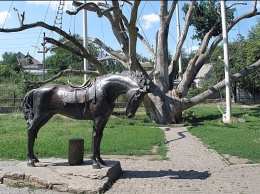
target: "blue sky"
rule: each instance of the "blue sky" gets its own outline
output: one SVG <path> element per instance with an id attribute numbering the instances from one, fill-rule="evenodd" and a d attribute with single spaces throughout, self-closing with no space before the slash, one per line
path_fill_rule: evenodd
<path id="1" fill-rule="evenodd" d="M 19 22 L 16 13 L 13 9 L 14 7 L 19 10 L 20 14 L 25 11 L 25 24 L 33 23 L 39 21 L 44 21 L 50 25 L 54 25 L 56 15 L 59 1 L 0 1 L 0 28 L 12 28 L 19 27 Z M 47 36 L 58 39 L 60 36 L 45 29 L 41 28 L 35 28 L 33 29 L 15 33 L 0 33 L 0 61 L 2 57 L 3 52 L 21 52 L 25 54 L 29 53 L 41 62 L 43 57 L 38 51 L 37 47 L 42 50 L 43 31 Z M 140 6 L 138 20 L 138 26 L 141 34 L 147 39 L 149 43 L 155 47 L 154 38 L 159 25 L 158 15 L 159 11 L 159 1 L 143 1 Z M 118 49 L 120 48 L 115 38 L 112 33 L 109 23 L 105 17 L 100 18 L 99 19 L 95 13 L 88 12 L 88 36 L 98 38 L 114 49 Z M 68 32 L 74 33 L 82 35 L 82 12 L 75 16 L 70 16 L 65 13 L 66 10 L 75 10 L 72 6 L 72 2 L 66 0 L 62 17 L 62 29 Z M 229 34 L 229 40 L 232 41 L 236 36 L 239 33 L 246 36 L 251 27 L 256 24 L 256 18 L 257 17 L 240 22 Z M 174 14 L 170 28 L 169 39 L 169 48 L 172 54 L 177 41 L 176 28 L 176 14 Z M 235 17 L 251 10 L 252 6 L 252 1 L 244 1 L 248 5 L 236 5 L 237 10 L 235 13 Z M 184 46 L 187 51 L 194 50 L 198 47 L 198 42 L 188 38 Z M 138 53 L 144 56 L 149 57 L 149 56 L 142 44 L 143 43 L 138 42 Z M 181 28 L 184 26 L 182 26 L 184 15 L 181 11 L 181 8 L 186 1 L 180 1 L 179 4 Z M 129 4 L 124 4 L 124 13 L 129 13 L 131 8 Z M 240 3 L 243 1 L 227 1 L 227 5 L 234 3 Z M 188 37 L 190 37 L 195 31 L 190 28 Z M 47 52 L 47 56 L 51 55 Z"/>

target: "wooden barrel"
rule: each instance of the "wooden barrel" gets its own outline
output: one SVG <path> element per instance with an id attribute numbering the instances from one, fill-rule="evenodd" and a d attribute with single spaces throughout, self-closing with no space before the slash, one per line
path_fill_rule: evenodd
<path id="1" fill-rule="evenodd" d="M 84 153 L 84 139 L 78 138 L 72 138 L 74 139 L 69 139 L 68 152 L 68 163 L 71 165 L 78 165 L 83 163 Z"/>

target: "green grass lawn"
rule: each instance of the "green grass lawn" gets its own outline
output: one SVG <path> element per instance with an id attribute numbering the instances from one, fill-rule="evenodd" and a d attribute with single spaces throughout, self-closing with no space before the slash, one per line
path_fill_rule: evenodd
<path id="1" fill-rule="evenodd" d="M 237 105 L 232 108 L 233 123 L 227 124 L 222 124 L 222 116 L 215 104 L 202 104 L 185 111 L 184 118 L 190 132 L 202 140 L 205 145 L 215 150 L 221 155 L 227 154 L 249 159 L 251 163 L 260 163 L 260 108 L 246 109 L 240 108 Z M 167 150 L 165 144 L 165 139 L 164 132 L 158 128 L 159 125 L 152 123 L 144 113 L 144 108 L 139 108 L 137 115 L 133 118 L 129 119 L 124 116 L 116 117 L 112 116 L 109 121 L 105 129 L 101 147 L 101 155 L 108 155 L 112 154 L 123 155 L 149 155 L 158 154 L 165 158 Z M 69 139 L 74 138 L 83 138 L 85 143 L 85 157 L 89 157 L 90 152 L 92 128 L 92 121 L 83 121 L 70 119 L 57 115 L 52 119 L 39 131 L 38 138 L 35 145 L 35 153 L 38 158 L 53 157 L 67 158 L 68 146 Z M 27 131 L 26 123 L 21 113 L 14 113 L 0 116 L 0 159 L 11 159 L 26 160 Z M 158 147 L 157 153 L 152 153 L 153 147 Z M 246 122 L 237 122 L 242 119 Z"/>
<path id="2" fill-rule="evenodd" d="M 164 143 L 165 140 L 163 131 L 156 127 L 156 124 L 150 123 L 146 115 L 140 112 L 134 119 L 127 119 L 124 115 L 116 118 L 112 116 L 109 121 L 104 131 L 104 134 L 101 146 L 101 155 L 117 154 L 124 155 L 149 155 L 158 154 L 165 158 L 166 154 L 166 147 Z M 85 156 L 89 158 L 90 152 L 92 129 L 92 121 L 73 120 L 59 115 L 56 115 L 39 131 L 35 146 L 35 153 L 38 158 L 53 157 L 67 158 L 68 152 L 68 141 L 72 138 L 83 138 L 85 143 L 84 147 L 85 149 Z M 26 160 L 27 133 L 27 127 L 22 113 L 12 113 L 14 114 L 2 115 L 0 117 L 0 159 L 11 159 Z M 158 147 L 157 153 L 153 153 L 152 150 L 154 146 Z"/>
<path id="3" fill-rule="evenodd" d="M 250 160 L 250 163 L 260 163 L 260 108 L 254 108 L 250 109 L 246 108 L 239 108 L 239 106 L 232 106 L 232 115 L 234 122 L 227 124 L 222 123 L 222 116 L 220 112 L 214 104 L 201 104 L 203 105 L 198 105 L 186 111 L 185 112 L 185 119 L 190 127 L 188 127 L 189 131 L 194 135 L 201 139 L 204 144 L 221 154 L 227 154 L 238 157 L 242 158 L 246 158 Z M 242 120 L 243 122 L 238 122 Z"/>

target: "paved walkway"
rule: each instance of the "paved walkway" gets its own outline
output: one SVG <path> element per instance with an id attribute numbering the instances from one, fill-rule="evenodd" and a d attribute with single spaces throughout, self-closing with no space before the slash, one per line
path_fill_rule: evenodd
<path id="1" fill-rule="evenodd" d="M 206 148 L 200 141 L 189 133 L 183 126 L 179 128 L 163 128 L 165 132 L 169 150 L 168 153 L 169 161 L 158 161 L 126 160 L 120 159 L 121 165 L 124 172 L 120 179 L 117 181 L 107 193 L 112 194 L 118 193 L 123 194 L 131 194 L 152 193 L 156 194 L 161 193 L 204 193 L 202 194 L 211 193 L 241 193 L 260 194 L 260 164 L 252 165 L 240 164 L 242 165 L 227 165 L 223 158 L 215 152 Z"/>
<path id="2" fill-rule="evenodd" d="M 247 164 L 229 165 L 224 161 L 222 157 L 215 152 L 206 148 L 198 139 L 193 136 L 183 127 L 177 128 L 162 128 L 165 132 L 168 146 L 168 161 L 152 161 L 144 158 L 140 159 L 139 157 L 124 159 L 114 156 L 112 160 L 119 160 L 124 172 L 122 176 L 113 185 L 106 193 L 110 194 L 133 194 L 150 193 L 148 194 L 169 193 L 211 193 L 245 193 L 256 194 L 260 193 L 260 164 L 251 165 Z M 32 191 L 28 191 L 25 189 L 19 189 L 7 188 L 0 184 L 0 193 L 33 193 Z M 53 194 L 58 193 L 50 190 L 37 190 L 35 193 Z"/>

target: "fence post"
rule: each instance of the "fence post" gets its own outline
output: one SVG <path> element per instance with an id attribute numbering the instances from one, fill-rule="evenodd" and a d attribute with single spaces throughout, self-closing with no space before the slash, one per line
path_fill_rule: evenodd
<path id="1" fill-rule="evenodd" d="M 13 91 L 13 106 L 15 106 L 15 100 L 16 96 L 15 91 Z"/>

